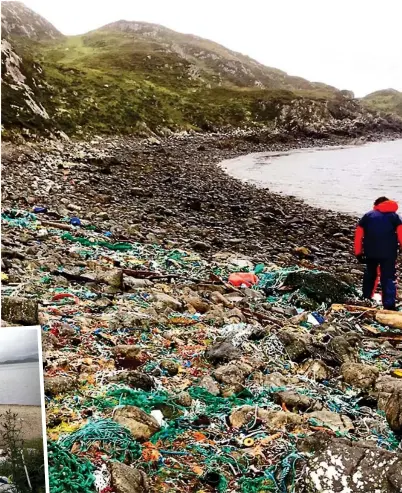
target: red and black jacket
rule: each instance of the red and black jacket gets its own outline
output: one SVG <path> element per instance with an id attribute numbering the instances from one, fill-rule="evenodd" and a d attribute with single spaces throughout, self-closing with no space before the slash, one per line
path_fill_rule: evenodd
<path id="1" fill-rule="evenodd" d="M 402 220 L 397 213 L 398 205 L 395 201 L 386 201 L 374 207 L 374 209 L 363 216 L 360 221 L 356 229 L 354 247 L 355 255 L 364 254 L 369 259 L 392 259 L 397 257 L 399 248 L 402 244 Z"/>

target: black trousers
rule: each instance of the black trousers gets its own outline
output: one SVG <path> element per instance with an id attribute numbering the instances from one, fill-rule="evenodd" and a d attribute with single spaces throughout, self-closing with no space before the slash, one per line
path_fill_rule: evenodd
<path id="1" fill-rule="evenodd" d="M 363 296 L 370 299 L 372 298 L 378 273 L 378 266 L 380 269 L 380 280 L 381 284 L 383 305 L 385 309 L 395 309 L 397 291 L 396 284 L 396 259 L 367 259 L 366 267 L 363 279 Z"/>

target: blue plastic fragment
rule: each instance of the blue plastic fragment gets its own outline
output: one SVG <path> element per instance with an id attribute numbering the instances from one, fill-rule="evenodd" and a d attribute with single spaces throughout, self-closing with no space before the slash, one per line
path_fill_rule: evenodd
<path id="1" fill-rule="evenodd" d="M 325 318 L 318 313 L 319 312 L 312 312 L 312 314 L 317 321 L 318 322 L 321 324 L 325 322 Z"/>
<path id="2" fill-rule="evenodd" d="M 74 226 L 81 226 L 81 222 L 79 218 L 77 217 L 72 217 L 70 220 L 70 224 L 72 224 Z"/>
<path id="3" fill-rule="evenodd" d="M 33 212 L 36 213 L 47 213 L 47 207 L 36 206 L 38 207 L 34 207 Z"/>

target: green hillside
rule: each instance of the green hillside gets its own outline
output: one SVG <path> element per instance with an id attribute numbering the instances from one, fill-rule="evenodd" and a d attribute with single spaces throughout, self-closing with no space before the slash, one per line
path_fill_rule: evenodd
<path id="1" fill-rule="evenodd" d="M 387 89 L 374 92 L 369 94 L 362 99 L 363 103 L 370 109 L 384 113 L 395 114 L 402 117 L 402 93 L 394 89 Z"/>
<path id="2" fill-rule="evenodd" d="M 364 125 L 372 118 L 349 91 L 340 91 L 330 86 L 291 76 L 280 70 L 268 67 L 218 44 L 192 35 L 178 33 L 159 25 L 138 22 L 118 21 L 81 36 L 64 36 L 45 20 L 19 2 L 2 2 L 2 83 L 3 137 L 7 138 L 21 132 L 27 135 L 63 132 L 68 135 L 133 133 L 142 135 L 184 130 L 213 131 L 231 128 L 282 127 L 288 130 L 306 130 L 311 133 L 322 132 L 324 128 L 342 128 L 356 118 Z"/>

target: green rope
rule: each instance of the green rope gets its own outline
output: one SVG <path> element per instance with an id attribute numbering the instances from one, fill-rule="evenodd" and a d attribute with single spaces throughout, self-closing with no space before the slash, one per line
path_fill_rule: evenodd
<path id="1" fill-rule="evenodd" d="M 70 449 L 74 443 L 79 443 L 82 451 L 87 451 L 94 442 L 100 443 L 107 453 L 119 460 L 124 461 L 127 455 L 133 458 L 138 458 L 141 454 L 141 447 L 132 437 L 130 431 L 112 420 L 105 419 L 91 421 L 75 432 L 63 437 L 59 441 L 60 445 L 65 448 Z"/>
<path id="2" fill-rule="evenodd" d="M 61 236 L 62 240 L 67 240 L 80 243 L 80 244 L 88 247 L 101 246 L 107 248 L 111 250 L 124 252 L 133 249 L 133 245 L 128 243 L 112 243 L 100 240 L 96 241 L 91 241 L 86 238 L 82 237 L 76 237 L 68 233 L 66 233 Z"/>
<path id="3" fill-rule="evenodd" d="M 87 460 L 80 460 L 68 451 L 62 449 L 60 445 L 52 441 L 48 441 L 48 448 L 49 480 L 50 493 L 95 493 L 93 472 L 95 467 Z"/>

